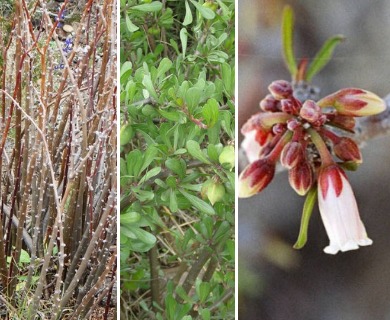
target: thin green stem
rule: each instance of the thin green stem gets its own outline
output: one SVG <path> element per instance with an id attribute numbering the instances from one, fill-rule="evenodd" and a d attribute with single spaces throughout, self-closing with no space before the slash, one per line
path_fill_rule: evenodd
<path id="1" fill-rule="evenodd" d="M 322 165 L 325 166 L 331 165 L 335 162 L 334 161 L 324 141 L 321 136 L 317 131 L 312 128 L 307 129 L 308 134 L 309 133 L 311 141 L 314 143 L 320 155 L 322 161 Z"/>
<path id="2" fill-rule="evenodd" d="M 287 130 L 277 143 L 268 156 L 270 160 L 275 161 L 279 158 L 280 154 L 284 147 L 292 138 L 293 134 L 291 131 Z"/>

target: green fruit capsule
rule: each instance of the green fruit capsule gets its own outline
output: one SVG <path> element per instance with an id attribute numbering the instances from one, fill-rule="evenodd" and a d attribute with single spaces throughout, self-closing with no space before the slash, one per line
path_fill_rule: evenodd
<path id="1" fill-rule="evenodd" d="M 225 194 L 225 188 L 222 183 L 216 182 L 215 182 L 210 185 L 209 186 L 207 192 L 207 196 L 211 204 L 213 205 L 217 202 L 221 201 Z"/>
<path id="2" fill-rule="evenodd" d="M 214 12 L 216 12 L 218 8 L 218 4 L 215 3 L 211 1 L 206 1 L 202 6 L 210 9 Z"/>
<path id="3" fill-rule="evenodd" d="M 207 193 L 209 188 L 213 183 L 213 181 L 214 180 L 210 179 L 205 182 L 204 183 L 201 190 L 201 195 L 202 199 L 204 199 L 208 198 Z"/>
<path id="4" fill-rule="evenodd" d="M 157 25 L 156 27 L 151 27 L 148 29 L 148 33 L 155 36 L 159 36 L 160 34 L 160 29 Z"/>
<path id="5" fill-rule="evenodd" d="M 120 145 L 124 145 L 130 142 L 134 135 L 134 132 L 132 126 L 129 124 L 125 124 L 127 125 L 123 125 L 120 130 Z"/>
<path id="6" fill-rule="evenodd" d="M 230 169 L 234 168 L 235 164 L 235 150 L 233 146 L 225 146 L 219 156 L 219 160 L 220 164 L 225 165 L 225 163 L 228 167 Z"/>

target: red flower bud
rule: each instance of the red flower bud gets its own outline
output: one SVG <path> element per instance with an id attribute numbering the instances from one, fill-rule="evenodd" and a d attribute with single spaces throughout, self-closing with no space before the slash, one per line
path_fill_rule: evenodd
<path id="1" fill-rule="evenodd" d="M 263 158 L 256 161 L 248 165 L 240 175 L 239 178 L 239 197 L 244 198 L 250 197 L 262 191 L 272 180 L 274 176 L 275 170 L 275 162 L 271 161 L 267 158 Z"/>
<path id="2" fill-rule="evenodd" d="M 298 194 L 302 196 L 306 194 L 310 189 L 312 187 L 313 181 L 313 172 L 312 168 L 308 162 L 304 161 L 299 163 L 294 167 L 289 170 L 289 182 L 291 186 Z"/>
<path id="3" fill-rule="evenodd" d="M 280 159 L 282 165 L 287 168 L 290 169 L 294 167 L 304 159 L 304 151 L 302 146 L 299 142 L 293 141 L 286 144 L 282 151 Z"/>
<path id="4" fill-rule="evenodd" d="M 354 131 L 355 124 L 356 122 L 354 118 L 350 116 L 346 116 L 337 114 L 329 114 L 328 117 L 329 122 L 334 126 L 339 128 L 353 133 Z"/>
<path id="5" fill-rule="evenodd" d="M 337 157 L 344 161 L 350 161 L 358 163 L 362 163 L 362 156 L 359 148 L 355 141 L 354 141 L 350 138 L 346 137 L 342 137 L 338 142 L 334 144 L 334 148 L 333 149 Z"/>
<path id="6" fill-rule="evenodd" d="M 310 100 L 306 100 L 303 104 L 302 108 L 300 110 L 300 116 L 304 119 L 312 123 L 313 123 L 319 120 L 322 114 L 321 109 L 314 101 Z"/>
<path id="7" fill-rule="evenodd" d="M 374 115 L 380 113 L 385 110 L 386 106 L 384 100 L 379 97 L 373 93 L 365 90 L 354 88 L 346 88 L 338 91 L 330 95 L 325 97 L 316 103 L 321 107 L 333 106 L 340 114 L 345 115 L 354 116 L 356 117 Z"/>
<path id="8" fill-rule="evenodd" d="M 261 109 L 265 112 L 275 112 L 280 111 L 278 107 L 280 102 L 273 97 L 273 96 L 269 94 L 262 100 L 261 100 L 259 105 Z"/>
<path id="9" fill-rule="evenodd" d="M 293 89 L 290 83 L 284 80 L 278 80 L 271 83 L 268 88 L 271 93 L 275 99 L 280 100 L 292 97 L 293 91 Z"/>
<path id="10" fill-rule="evenodd" d="M 242 134 L 244 135 L 253 130 L 259 130 L 270 131 L 275 124 L 280 123 L 284 123 L 293 116 L 283 113 L 284 112 L 266 113 L 261 112 L 254 115 L 245 123 L 241 129 Z"/>
<path id="11" fill-rule="evenodd" d="M 287 121 L 287 129 L 291 131 L 295 131 L 297 128 L 301 126 L 301 124 L 298 120 L 294 118 L 295 119 L 291 119 Z"/>

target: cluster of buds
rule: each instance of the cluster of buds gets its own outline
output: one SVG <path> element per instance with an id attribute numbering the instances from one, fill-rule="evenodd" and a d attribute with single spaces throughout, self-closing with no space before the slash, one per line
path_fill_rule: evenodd
<path id="1" fill-rule="evenodd" d="M 368 245 L 373 242 L 367 236 L 365 228 L 360 218 L 354 194 L 342 168 L 355 169 L 363 160 L 357 143 L 352 139 L 341 134 L 345 132 L 354 133 L 355 117 L 374 115 L 385 110 L 385 102 L 373 93 L 365 90 L 353 88 L 344 89 L 325 97 L 318 101 L 308 100 L 302 101 L 298 99 L 290 82 L 281 80 L 272 82 L 269 88 L 270 93 L 260 103 L 261 111 L 250 118 L 241 129 L 245 138 L 243 145 L 250 163 L 239 176 L 239 197 L 249 197 L 262 191 L 273 180 L 277 160 L 289 171 L 289 184 L 300 195 L 305 195 L 311 190 L 318 190 L 318 199 L 321 215 L 331 244 L 324 251 L 333 254 L 342 251 L 356 249 L 360 246 Z"/>

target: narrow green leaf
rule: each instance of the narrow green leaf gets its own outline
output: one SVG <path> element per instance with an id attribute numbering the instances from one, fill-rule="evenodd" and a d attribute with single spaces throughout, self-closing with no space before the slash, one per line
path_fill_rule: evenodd
<path id="1" fill-rule="evenodd" d="M 193 140 L 189 140 L 188 142 L 187 140 L 186 146 L 189 153 L 195 158 L 206 164 L 211 164 L 211 163 L 207 157 L 205 155 L 200 148 L 200 147 L 199 143 Z"/>
<path id="2" fill-rule="evenodd" d="M 133 224 L 137 222 L 141 219 L 141 215 L 137 212 L 126 212 L 125 214 L 121 214 L 120 217 L 120 224 L 126 224 L 128 225 Z"/>
<path id="3" fill-rule="evenodd" d="M 185 17 L 183 23 L 184 26 L 186 26 L 192 23 L 193 19 L 191 9 L 189 5 L 187 0 L 185 0 L 185 4 L 186 12 Z"/>
<path id="4" fill-rule="evenodd" d="M 167 319 L 170 320 L 174 320 L 177 306 L 177 303 L 174 297 L 173 296 L 168 294 L 165 299 L 166 313 Z"/>
<path id="5" fill-rule="evenodd" d="M 158 153 L 158 149 L 153 145 L 152 145 L 148 147 L 143 157 L 143 164 L 140 170 L 140 172 L 141 172 L 147 168 L 151 163 L 154 159 L 155 160 Z"/>
<path id="6" fill-rule="evenodd" d="M 226 63 L 223 63 L 221 66 L 221 72 L 222 78 L 224 85 L 224 87 L 226 91 L 230 96 L 234 95 L 234 72 L 232 75 L 232 69 L 230 65 Z"/>
<path id="7" fill-rule="evenodd" d="M 176 315 L 176 319 L 179 320 L 193 320 L 192 316 L 188 315 L 189 312 L 192 308 L 192 303 L 186 303 L 180 305 L 179 310 Z"/>
<path id="8" fill-rule="evenodd" d="M 131 75 L 132 69 L 132 63 L 130 61 L 126 61 L 126 63 L 125 61 L 121 67 L 120 72 L 121 81 L 122 81 L 122 77 L 127 74 L 130 73 Z"/>
<path id="9" fill-rule="evenodd" d="M 140 28 L 135 25 L 134 25 L 130 19 L 127 14 L 125 16 L 126 26 L 129 32 L 133 33 L 134 32 L 138 30 Z"/>
<path id="10" fill-rule="evenodd" d="M 176 192 L 175 190 L 171 190 L 170 194 L 170 198 L 169 207 L 171 211 L 171 212 L 176 213 L 178 210 L 178 205 L 177 201 Z"/>
<path id="11" fill-rule="evenodd" d="M 202 114 L 208 127 L 211 128 L 217 123 L 219 115 L 219 107 L 218 102 L 214 99 L 208 99 L 207 103 L 204 106 L 202 110 Z"/>
<path id="12" fill-rule="evenodd" d="M 159 1 L 153 1 L 152 3 L 146 4 L 137 5 L 130 8 L 130 10 L 136 10 L 144 12 L 157 12 L 161 10 L 162 8 L 162 3 Z"/>
<path id="13" fill-rule="evenodd" d="M 296 61 L 294 56 L 293 47 L 293 38 L 294 16 L 293 11 L 290 6 L 286 6 L 283 11 L 282 30 L 282 36 L 283 56 L 288 69 L 294 79 L 297 72 L 297 68 Z"/>
<path id="14" fill-rule="evenodd" d="M 210 290 L 210 284 L 207 282 L 202 282 L 198 287 L 197 293 L 199 297 L 201 303 L 204 303 L 209 296 Z"/>
<path id="15" fill-rule="evenodd" d="M 145 182 L 153 177 L 154 177 L 160 173 L 161 171 L 161 167 L 155 167 L 146 173 L 139 182 L 141 184 Z"/>
<path id="16" fill-rule="evenodd" d="M 325 66 L 330 60 L 336 47 L 339 43 L 345 39 L 344 36 L 340 35 L 336 35 L 326 41 L 314 58 L 307 71 L 306 75 L 306 79 L 309 83 L 310 82 L 314 75 L 315 75 L 325 67 Z"/>
<path id="17" fill-rule="evenodd" d="M 202 320 L 210 320 L 211 318 L 211 313 L 209 309 L 201 309 L 200 308 L 199 313 L 202 318 Z"/>
<path id="18" fill-rule="evenodd" d="M 232 228 L 228 221 L 222 221 L 214 236 L 214 239 L 215 243 L 219 243 L 226 239 L 230 237 L 230 233 L 232 229 Z"/>
<path id="19" fill-rule="evenodd" d="M 222 16 L 226 16 L 230 15 L 231 11 L 229 10 L 228 6 L 224 4 L 222 0 L 217 0 L 217 2 L 222 11 Z"/>
<path id="20" fill-rule="evenodd" d="M 140 150 L 136 149 L 127 154 L 126 161 L 128 175 L 136 177 L 138 177 L 139 173 L 141 172 L 141 168 L 144 162 L 143 159 L 142 154 Z"/>
<path id="21" fill-rule="evenodd" d="M 156 100 L 158 99 L 158 97 L 153 84 L 150 74 L 145 74 L 143 78 L 142 83 L 145 87 L 146 89 L 152 97 Z"/>
<path id="22" fill-rule="evenodd" d="M 306 244 L 307 240 L 307 233 L 309 222 L 317 196 L 317 187 L 312 187 L 309 191 L 306 197 L 306 199 L 304 205 L 303 210 L 299 235 L 297 240 L 293 247 L 296 249 L 300 249 Z"/>
<path id="23" fill-rule="evenodd" d="M 172 65 L 172 61 L 171 60 L 167 58 L 163 58 L 160 63 L 157 71 L 157 75 L 156 77 L 157 79 L 164 75 L 170 69 Z"/>
<path id="24" fill-rule="evenodd" d="M 186 164 L 184 160 L 174 159 L 176 158 L 169 158 L 171 159 L 167 159 L 165 163 L 166 167 L 172 171 L 174 173 L 175 173 L 181 177 L 179 178 L 184 178 L 185 176 L 186 168 Z"/>
<path id="25" fill-rule="evenodd" d="M 180 38 L 182 46 L 182 49 L 183 59 L 185 58 L 187 46 L 188 37 L 188 33 L 185 27 L 180 30 Z"/>
<path id="26" fill-rule="evenodd" d="M 165 118 L 171 121 L 179 122 L 178 121 L 180 120 L 181 116 L 179 112 L 177 111 L 167 111 L 163 109 L 158 109 L 158 112 Z"/>
<path id="27" fill-rule="evenodd" d="M 30 261 L 30 257 L 27 251 L 26 251 L 22 249 L 21 252 L 19 261 L 19 265 L 25 263 L 29 263 Z"/>
<path id="28" fill-rule="evenodd" d="M 197 87 L 192 87 L 188 89 L 185 94 L 185 102 L 191 114 L 197 106 L 198 106 L 201 99 L 202 94 L 202 90 Z"/>
<path id="29" fill-rule="evenodd" d="M 196 8 L 203 17 L 208 20 L 214 19 L 215 15 L 215 13 L 209 8 L 203 6 L 193 0 L 190 0 L 191 2 Z"/>
<path id="30" fill-rule="evenodd" d="M 217 149 L 215 145 L 213 144 L 209 144 L 207 150 L 208 157 L 214 162 L 218 162 L 219 160 L 219 154 Z"/>
<path id="31" fill-rule="evenodd" d="M 215 214 L 215 212 L 212 206 L 207 203 L 199 198 L 189 193 L 188 193 L 182 189 L 179 189 L 179 190 L 184 197 L 196 208 L 202 212 L 206 214 L 213 215 Z"/>

